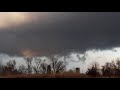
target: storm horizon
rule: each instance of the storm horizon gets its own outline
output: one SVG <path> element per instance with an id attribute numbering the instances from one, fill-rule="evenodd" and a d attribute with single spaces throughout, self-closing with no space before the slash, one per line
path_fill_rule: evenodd
<path id="1" fill-rule="evenodd" d="M 30 56 L 31 57 L 45 57 L 47 58 L 53 56 L 58 56 L 63 59 L 63 56 L 68 56 L 66 60 L 70 63 L 69 68 L 79 67 L 85 70 L 89 63 L 96 61 L 100 63 L 102 66 L 105 62 L 114 60 L 118 58 L 120 58 L 120 34 L 119 36 L 120 30 L 120 13 L 118 12 L 0 12 L 0 59 L 3 63 L 5 61 L 3 60 L 15 59 L 19 61 L 19 63 L 22 63 L 22 57 Z"/>

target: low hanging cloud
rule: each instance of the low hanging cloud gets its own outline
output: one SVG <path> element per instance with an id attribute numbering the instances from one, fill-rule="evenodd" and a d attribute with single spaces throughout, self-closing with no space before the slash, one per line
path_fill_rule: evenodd
<path id="1" fill-rule="evenodd" d="M 101 66 L 102 66 L 107 62 L 115 61 L 119 59 L 120 61 L 120 47 L 114 47 L 116 48 L 112 48 L 111 50 L 106 49 L 104 50 L 97 49 L 99 50 L 93 49 L 89 50 L 83 53 L 79 53 L 78 51 L 78 53 L 74 52 L 75 53 L 71 53 L 67 56 L 66 56 L 65 60 L 66 60 L 68 64 L 67 65 L 67 70 L 74 69 L 77 67 L 79 67 L 82 73 L 85 73 L 88 67 L 90 67 L 92 63 L 96 62 Z M 62 56 L 60 57 L 58 58 L 62 60 L 64 59 L 64 56 Z"/>
<path id="2" fill-rule="evenodd" d="M 120 59 L 120 47 L 115 47 L 117 48 L 113 48 L 110 50 L 97 50 L 95 49 L 89 50 L 84 53 L 70 53 L 69 55 L 65 56 L 58 56 L 56 55 L 54 56 L 59 58 L 57 59 L 64 60 L 67 62 L 67 70 L 74 69 L 77 67 L 79 67 L 82 73 L 85 73 L 88 67 L 94 62 L 98 62 L 100 66 L 104 65 L 107 62 L 116 61 L 114 60 Z M 17 69 L 20 65 L 24 64 L 22 65 L 26 65 L 25 62 L 25 61 L 23 57 L 14 56 L 10 56 L 6 54 L 0 54 L 0 58 L 3 64 L 4 64 L 10 60 L 16 60 L 17 64 Z M 49 61 L 51 57 L 43 56 L 39 57 L 36 58 L 42 58 L 40 59 L 45 60 L 49 62 Z"/>
<path id="3" fill-rule="evenodd" d="M 115 47 L 120 47 L 120 39 L 119 41 L 120 35 L 119 36 L 120 30 L 120 24 L 119 26 L 120 20 L 120 13 L 118 12 L 114 13 L 110 12 L 10 12 L 12 13 L 8 12 L 5 13 L 1 12 L 0 15 L 1 15 L 0 28 L 0 53 L 5 53 L 12 56 L 16 55 L 19 56 L 24 56 L 29 54 L 31 56 L 44 56 L 60 54 L 61 55 L 69 55 L 69 53 L 74 52 L 84 53 L 85 52 L 92 49 L 96 49 L 105 50 L 105 49 L 110 50 Z"/>

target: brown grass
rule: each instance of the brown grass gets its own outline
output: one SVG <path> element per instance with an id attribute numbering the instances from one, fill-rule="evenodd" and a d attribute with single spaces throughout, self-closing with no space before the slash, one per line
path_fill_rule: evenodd
<path id="1" fill-rule="evenodd" d="M 0 78 L 87 78 L 88 76 L 84 74 L 70 73 L 64 73 L 60 74 L 28 74 L 30 75 L 26 74 L 21 74 L 17 75 L 13 74 L 8 74 L 0 75 Z"/>
<path id="2" fill-rule="evenodd" d="M 101 76 L 93 77 L 89 76 L 85 74 L 72 73 L 68 73 L 56 74 L 21 74 L 15 75 L 17 74 L 6 73 L 8 74 L 2 74 L 1 73 L 0 78 L 120 78 L 120 77 L 114 77 L 116 76 L 112 77 Z"/>

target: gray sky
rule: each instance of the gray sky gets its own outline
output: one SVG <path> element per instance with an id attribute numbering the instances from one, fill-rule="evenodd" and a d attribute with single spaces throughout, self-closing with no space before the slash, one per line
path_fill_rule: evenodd
<path id="1" fill-rule="evenodd" d="M 25 12 L 0 12 L 0 59 L 6 59 L 6 60 L 10 58 L 9 56 L 15 56 L 14 58 L 18 59 L 18 61 L 21 60 L 19 56 L 47 56 L 56 54 L 63 55 L 68 55 L 72 58 L 68 58 L 70 61 L 79 59 L 75 56 L 78 54 L 82 57 L 81 55 L 85 56 L 86 60 L 86 65 L 92 61 L 94 61 L 98 60 L 101 64 L 106 61 L 114 60 L 114 59 L 119 57 L 120 53 L 120 13 L 118 12 Z M 80 63 L 75 62 L 69 65 L 72 66 L 79 66 L 82 64 Z"/>
<path id="2" fill-rule="evenodd" d="M 1 11 L 1 16 L 4 17 L 0 22 L 1 26 L 0 31 L 0 53 L 6 53 L 12 55 L 21 55 L 21 51 L 28 50 L 35 53 L 33 54 L 36 55 L 45 55 L 52 54 L 67 53 L 71 51 L 71 50 L 75 50 L 83 52 L 89 49 L 93 49 L 97 48 L 98 49 L 102 49 L 116 47 L 120 45 L 120 29 L 120 13 L 118 12 L 36 12 L 26 12 L 28 13 L 17 12 L 21 15 L 14 15 L 15 14 L 14 12 L 12 17 L 12 14 L 10 17 L 10 12 L 2 13 Z M 22 19 L 23 16 L 25 16 L 24 21 L 23 23 Z M 1 23 L 1 22 L 5 23 L 4 28 Z"/>

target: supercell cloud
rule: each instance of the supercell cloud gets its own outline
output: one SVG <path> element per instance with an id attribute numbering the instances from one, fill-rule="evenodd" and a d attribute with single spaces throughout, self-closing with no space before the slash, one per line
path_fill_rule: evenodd
<path id="1" fill-rule="evenodd" d="M 96 50 L 100 49 L 101 50 L 112 50 L 112 48 L 119 47 L 120 45 L 120 13 L 118 12 L 67 12 L 0 12 L 0 53 L 4 53 L 9 55 L 26 56 L 44 56 L 51 55 L 55 54 L 66 55 L 72 52 L 78 52 L 83 53 L 89 50 L 95 49 Z"/>
<path id="2" fill-rule="evenodd" d="M 67 59 L 72 62 L 69 62 L 71 66 L 68 66 L 68 68 L 76 66 L 82 66 L 83 70 L 85 70 L 89 63 L 97 60 L 101 65 L 105 62 L 108 61 L 116 59 L 114 58 L 119 58 L 120 52 L 120 13 L 118 12 L 0 12 L 0 60 L 16 59 L 17 60 L 18 60 L 20 64 L 23 60 L 21 56 L 43 56 L 58 55 L 62 55 L 62 56 L 66 55 L 70 56 Z M 85 60 L 85 62 L 77 63 L 81 60 Z M 74 64 L 72 61 L 74 60 Z"/>

